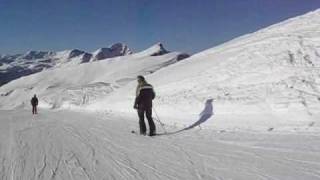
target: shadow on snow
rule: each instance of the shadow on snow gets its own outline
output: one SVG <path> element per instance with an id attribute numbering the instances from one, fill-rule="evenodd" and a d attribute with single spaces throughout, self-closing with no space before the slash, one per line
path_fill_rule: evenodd
<path id="1" fill-rule="evenodd" d="M 209 99 L 205 102 L 205 106 L 201 113 L 199 115 L 199 119 L 194 123 L 187 127 L 177 131 L 172 132 L 162 133 L 156 134 L 159 135 L 171 135 L 179 133 L 183 131 L 189 130 L 197 126 L 201 127 L 200 125 L 205 122 L 214 114 L 213 111 L 213 103 L 212 105 L 213 99 Z"/>

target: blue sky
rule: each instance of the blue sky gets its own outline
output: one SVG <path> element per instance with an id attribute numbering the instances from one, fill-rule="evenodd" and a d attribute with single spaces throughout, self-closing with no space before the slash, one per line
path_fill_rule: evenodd
<path id="1" fill-rule="evenodd" d="M 238 36 L 249 33 L 278 22 L 320 8 L 320 0 L 50 0 L 0 0 L 0 54 L 22 53 L 29 50 L 53 50 L 53 51 L 76 48 L 88 51 L 92 51 L 100 47 L 106 47 L 115 42 L 124 42 L 135 52 L 146 48 L 157 42 L 162 42 L 167 49 L 192 53 L 207 49 Z"/>

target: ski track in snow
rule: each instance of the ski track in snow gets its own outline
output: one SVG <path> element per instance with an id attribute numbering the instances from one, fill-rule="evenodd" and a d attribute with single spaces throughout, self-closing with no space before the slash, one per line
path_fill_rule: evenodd
<path id="1" fill-rule="evenodd" d="M 14 110 L 10 111 L 0 111 L 0 180 L 20 180 L 61 179 L 78 180 L 85 179 L 89 180 L 100 179 L 213 179 L 320 179 L 320 139 L 318 134 L 269 134 L 246 132 L 226 132 L 222 133 L 212 130 L 200 130 L 196 128 L 176 134 L 147 137 L 129 133 L 132 129 L 137 130 L 137 123 L 135 119 L 109 114 L 89 114 L 67 111 L 48 111 L 40 110 L 40 114 L 33 116 L 29 111 L 21 110 Z M 180 130 L 167 127 L 170 132 Z M 158 124 L 158 131 L 162 130 Z"/>

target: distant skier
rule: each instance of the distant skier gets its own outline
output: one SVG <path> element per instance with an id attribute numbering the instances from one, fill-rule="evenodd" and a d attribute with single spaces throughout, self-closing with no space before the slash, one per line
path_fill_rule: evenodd
<path id="1" fill-rule="evenodd" d="M 36 95 L 36 93 L 32 99 L 31 98 L 32 112 L 33 114 L 37 114 L 38 97 L 37 99 Z"/>
<path id="2" fill-rule="evenodd" d="M 152 85 L 148 84 L 143 76 L 138 76 L 137 79 L 138 83 L 136 91 L 136 97 L 134 105 L 134 109 L 137 109 L 139 118 L 140 134 L 145 135 L 146 135 L 146 126 L 144 120 L 144 115 L 145 113 L 149 124 L 149 136 L 154 136 L 156 131 L 156 128 L 154 122 L 152 118 L 152 101 L 155 97 L 155 94 Z"/>

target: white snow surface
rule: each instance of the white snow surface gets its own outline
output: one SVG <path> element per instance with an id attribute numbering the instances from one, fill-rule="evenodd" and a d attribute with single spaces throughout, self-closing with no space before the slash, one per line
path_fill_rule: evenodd
<path id="1" fill-rule="evenodd" d="M 298 133 L 286 134 L 270 132 L 266 133 L 221 131 L 192 129 L 178 132 L 179 128 L 167 127 L 171 134 L 165 134 L 154 137 L 143 136 L 131 134 L 130 130 L 136 130 L 137 126 L 134 117 L 112 112 L 96 114 L 67 111 L 48 111 L 40 109 L 40 114 L 34 116 L 28 111 L 19 109 L 11 111 L 0 111 L 0 179 L 5 180 L 17 179 L 22 180 L 54 179 L 59 180 L 66 179 L 71 180 L 132 179 L 172 180 L 179 179 L 191 180 L 204 179 L 230 179 L 245 180 L 286 179 L 295 180 L 302 179 L 315 180 L 320 178 L 320 144 L 319 133 Z M 160 128 L 158 131 L 161 135 L 163 132 Z"/>
<path id="2" fill-rule="evenodd" d="M 316 179 L 320 179 L 320 18 L 320 9 L 302 16 L 296 17 L 251 34 L 243 36 L 221 45 L 199 53 L 181 61 L 177 58 L 182 53 L 166 51 L 161 44 L 157 44 L 146 50 L 139 53 L 82 64 L 69 62 L 65 65 L 18 79 L 0 87 L 0 146 L 0 180 L 23 179 L 72 179 L 77 180 L 92 179 L 238 179 L 250 180 L 265 179 Z M 136 84 L 135 77 L 140 74 L 145 75 L 147 80 L 153 85 L 156 93 L 153 109 L 153 113 L 158 135 L 154 137 L 142 136 L 130 131 L 139 132 L 136 112 L 133 108 Z M 39 115 L 31 115 L 29 102 L 33 94 L 38 94 L 40 106 Z M 60 56 L 65 56 L 69 52 L 61 52 Z"/>

